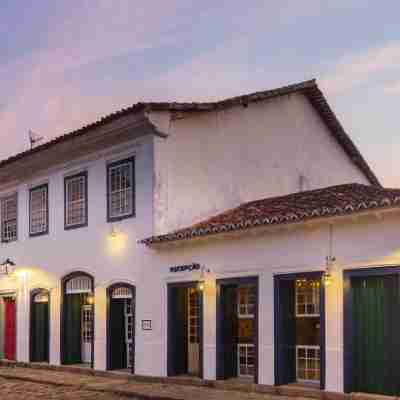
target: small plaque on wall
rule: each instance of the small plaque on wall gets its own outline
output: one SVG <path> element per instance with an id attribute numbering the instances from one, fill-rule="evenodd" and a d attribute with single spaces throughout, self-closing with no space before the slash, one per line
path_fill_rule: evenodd
<path id="1" fill-rule="evenodd" d="M 147 331 L 152 330 L 152 320 L 142 320 L 141 322 L 142 328 L 142 330 Z"/>

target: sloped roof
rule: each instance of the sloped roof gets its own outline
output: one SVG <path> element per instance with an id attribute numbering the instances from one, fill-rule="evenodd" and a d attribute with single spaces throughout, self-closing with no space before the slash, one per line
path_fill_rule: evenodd
<path id="1" fill-rule="evenodd" d="M 287 195 L 248 202 L 192 226 L 163 235 L 150 237 L 140 241 L 142 244 L 151 245 L 160 243 L 187 240 L 199 237 L 248 229 L 260 226 L 277 225 L 304 222 L 309 220 L 354 214 L 368 210 L 400 207 L 400 189 L 387 189 L 375 186 L 353 183 L 340 185 L 309 191 L 299 192 Z"/>
<path id="2" fill-rule="evenodd" d="M 299 92 L 305 95 L 328 127 L 331 133 L 347 154 L 355 165 L 359 168 L 373 185 L 380 185 L 379 181 L 359 151 L 345 131 L 327 102 L 327 101 L 317 84 L 315 80 L 310 80 L 270 90 L 262 91 L 213 102 L 140 102 L 106 116 L 93 123 L 87 125 L 79 129 L 58 137 L 48 142 L 34 148 L 13 156 L 0 162 L 0 168 L 31 155 L 82 135 L 94 129 L 119 119 L 132 113 L 143 111 L 199 112 L 205 112 L 223 109 L 239 105 L 247 106 L 250 103 Z"/>

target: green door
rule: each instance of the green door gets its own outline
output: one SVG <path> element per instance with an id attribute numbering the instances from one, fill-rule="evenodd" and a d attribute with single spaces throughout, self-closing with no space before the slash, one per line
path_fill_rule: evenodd
<path id="1" fill-rule="evenodd" d="M 223 285 L 221 290 L 222 310 L 223 350 L 224 357 L 223 360 L 223 379 L 228 379 L 233 377 L 237 377 L 238 373 L 237 360 L 238 327 L 237 304 L 237 295 L 238 285 Z"/>
<path id="2" fill-rule="evenodd" d="M 115 370 L 123 369 L 127 368 L 127 359 L 125 339 L 125 327 L 124 304 L 124 299 L 111 299 L 110 304 L 110 369 Z"/>
<path id="3" fill-rule="evenodd" d="M 352 319 L 353 323 L 352 336 L 352 392 L 376 393 L 390 395 L 400 395 L 400 382 L 398 378 L 398 373 L 400 365 L 400 303 L 398 275 L 386 275 L 388 276 L 356 277 L 351 279 L 352 299 Z"/>
<path id="4" fill-rule="evenodd" d="M 81 324 L 81 310 L 83 301 L 82 299 L 83 295 L 79 294 L 67 294 L 65 297 L 65 303 L 64 314 L 65 322 L 63 335 L 64 335 L 64 357 L 63 364 L 78 364 L 82 363 Z"/>
<path id="5" fill-rule="evenodd" d="M 49 362 L 49 305 L 48 301 L 44 301 L 36 302 L 35 299 L 32 303 L 31 316 L 31 362 Z"/>
<path id="6" fill-rule="evenodd" d="M 188 302 L 187 287 L 169 287 L 168 302 L 169 311 L 168 320 L 168 376 L 174 376 L 188 373 L 188 327 L 187 323 L 188 313 Z"/>
<path id="7" fill-rule="evenodd" d="M 296 337 L 295 284 L 295 279 L 279 279 L 276 284 L 277 286 L 277 297 L 275 306 L 278 312 L 279 318 L 276 322 L 278 334 L 276 338 L 277 361 L 276 366 L 276 385 L 283 385 L 296 382 Z"/>

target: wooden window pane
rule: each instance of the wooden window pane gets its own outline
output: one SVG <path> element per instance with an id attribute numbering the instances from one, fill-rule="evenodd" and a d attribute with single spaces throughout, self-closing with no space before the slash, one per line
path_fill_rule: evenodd
<path id="1" fill-rule="evenodd" d="M 17 193 L 14 194 L 1 199 L 1 238 L 2 242 L 9 242 L 17 240 Z"/>
<path id="2" fill-rule="evenodd" d="M 47 185 L 32 189 L 31 188 L 30 195 L 30 234 L 33 235 L 44 233 L 46 233 L 48 229 L 48 189 Z"/>
<path id="3" fill-rule="evenodd" d="M 117 218 L 132 215 L 134 210 L 133 207 L 133 162 L 131 159 L 109 167 L 108 177 L 109 183 L 109 191 L 108 195 L 109 207 L 109 218 Z"/>
<path id="4" fill-rule="evenodd" d="M 87 222 L 87 197 L 86 188 L 87 184 L 86 179 L 87 179 L 86 175 L 82 174 L 82 175 L 77 176 L 66 179 L 65 189 L 66 191 L 66 222 L 65 220 L 66 227 L 69 227 L 85 225 Z"/>

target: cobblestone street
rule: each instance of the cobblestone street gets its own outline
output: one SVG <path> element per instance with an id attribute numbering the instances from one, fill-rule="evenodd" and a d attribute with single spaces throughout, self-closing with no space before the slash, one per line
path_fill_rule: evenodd
<path id="1" fill-rule="evenodd" d="M 43 400 L 51 399 L 64 400 L 76 400 L 80 399 L 85 400 L 114 400 L 127 399 L 130 397 L 123 397 L 107 393 L 94 392 L 68 386 L 56 386 L 48 384 L 42 384 L 4 378 L 0 378 L 0 398 L 10 400 L 42 399 Z"/>
<path id="2" fill-rule="evenodd" d="M 281 396 L 277 394 L 265 393 L 245 392 L 241 390 L 216 388 L 194 385 L 175 384 L 171 382 L 143 381 L 119 374 L 115 375 L 110 374 L 102 376 L 97 375 L 44 368 L 31 368 L 11 366 L 0 366 L 0 400 L 4 399 L 8 400 L 47 399 L 73 400 L 77 399 L 116 400 L 128 399 L 177 400 L 283 400 L 290 398 L 285 395 Z M 297 400 L 309 400 L 296 389 L 290 390 Z M 309 396 L 316 398 L 320 396 Z"/>

